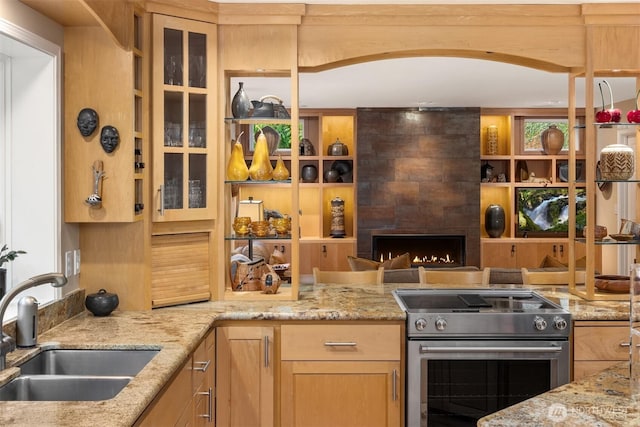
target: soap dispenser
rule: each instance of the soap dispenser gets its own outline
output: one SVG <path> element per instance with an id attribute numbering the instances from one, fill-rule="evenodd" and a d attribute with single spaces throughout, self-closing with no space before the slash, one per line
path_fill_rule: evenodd
<path id="1" fill-rule="evenodd" d="M 16 345 L 19 347 L 32 347 L 36 345 L 37 341 L 37 329 L 38 301 L 33 296 L 25 296 L 20 299 L 17 306 L 16 335 Z"/>

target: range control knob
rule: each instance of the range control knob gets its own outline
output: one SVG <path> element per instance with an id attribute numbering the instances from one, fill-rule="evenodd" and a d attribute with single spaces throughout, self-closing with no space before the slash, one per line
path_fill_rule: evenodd
<path id="1" fill-rule="evenodd" d="M 418 331 L 420 331 L 424 330 L 427 326 L 428 325 L 427 321 L 423 318 L 420 318 L 415 321 L 415 326 Z"/>
<path id="2" fill-rule="evenodd" d="M 536 330 L 540 331 L 544 331 L 547 327 L 547 323 L 544 318 L 540 317 L 541 316 L 536 316 L 534 320 L 534 326 Z"/>
<path id="3" fill-rule="evenodd" d="M 559 330 L 563 330 L 566 329 L 568 325 L 566 320 L 563 318 L 558 316 L 554 318 L 554 324 L 555 328 Z"/>
<path id="4" fill-rule="evenodd" d="M 435 322 L 435 326 L 437 330 L 442 331 L 446 328 L 447 323 L 445 319 L 443 318 L 437 318 Z"/>

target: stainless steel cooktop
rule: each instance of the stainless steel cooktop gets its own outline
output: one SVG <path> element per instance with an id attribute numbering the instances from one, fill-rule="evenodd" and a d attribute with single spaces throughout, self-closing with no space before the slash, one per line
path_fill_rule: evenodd
<path id="1" fill-rule="evenodd" d="M 409 337 L 429 337 L 433 336 L 446 337 L 500 337 L 504 336 L 515 337 L 569 337 L 571 314 L 566 310 L 532 290 L 520 289 L 459 289 L 421 288 L 419 289 L 400 289 L 393 291 L 394 296 L 407 315 L 407 332 Z"/>

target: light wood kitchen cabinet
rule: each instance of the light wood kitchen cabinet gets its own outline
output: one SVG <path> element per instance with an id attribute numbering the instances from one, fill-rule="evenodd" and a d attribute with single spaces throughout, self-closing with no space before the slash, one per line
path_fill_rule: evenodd
<path id="1" fill-rule="evenodd" d="M 214 403 L 215 389 L 215 333 L 211 332 L 194 353 L 193 358 L 193 381 L 192 390 L 194 402 L 193 425 L 205 427 L 215 425 L 215 407 Z"/>
<path id="2" fill-rule="evenodd" d="M 209 300 L 211 293 L 209 284 L 212 276 L 210 251 L 212 246 L 210 233 L 204 232 L 197 233 L 183 233 L 152 236 L 151 289 L 151 300 L 153 308 L 190 302 Z"/>
<path id="3" fill-rule="evenodd" d="M 217 328 L 216 353 L 217 373 L 216 414 L 216 426 L 221 427 L 226 426 L 243 427 L 256 426 L 267 427 L 275 425 L 275 386 L 274 382 L 276 365 L 274 346 L 274 327 L 258 326 L 222 326 Z"/>
<path id="4" fill-rule="evenodd" d="M 349 270 L 350 268 L 347 260 L 347 256 L 355 256 L 356 250 L 356 239 L 347 238 L 334 241 L 330 240 L 318 241 L 310 241 L 302 240 L 300 243 L 300 250 L 302 255 L 300 261 L 300 270 L 301 274 L 311 274 L 314 266 L 324 270 Z"/>
<path id="5" fill-rule="evenodd" d="M 509 239 L 483 239 L 481 245 L 481 267 L 523 268 L 521 267 L 534 268 L 540 267 L 546 257 L 549 256 L 560 263 L 567 265 L 569 261 L 568 256 L 568 239 L 558 239 L 530 238 L 525 242 L 521 240 Z M 580 246 L 576 246 L 576 258 L 584 257 L 584 245 Z"/>
<path id="6" fill-rule="evenodd" d="M 573 381 L 577 380 L 594 373 L 601 371 L 610 366 L 629 360 L 629 343 L 630 333 L 628 321 L 576 321 L 574 325 L 573 338 Z"/>
<path id="7" fill-rule="evenodd" d="M 183 426 L 190 425 L 192 418 L 192 381 L 191 377 L 192 373 L 192 357 L 189 358 L 177 374 L 154 401 L 136 424 L 138 426 L 144 427 L 148 426 L 150 427 L 162 425 L 179 426 Z"/>
<path id="8" fill-rule="evenodd" d="M 153 14 L 153 65 L 152 69 L 153 95 L 152 109 L 154 142 L 153 153 L 153 222 L 206 220 L 215 219 L 217 210 L 216 193 L 217 147 L 214 142 L 217 128 L 215 124 L 217 100 L 217 29 L 215 24 L 157 14 Z"/>
<path id="9" fill-rule="evenodd" d="M 282 325 L 281 330 L 281 416 L 282 426 L 310 427 L 315 426 L 400 426 L 402 422 L 402 392 L 403 386 L 401 364 L 402 338 L 401 325 L 359 325 L 355 324 L 329 325 L 314 324 L 310 325 Z"/>
<path id="10" fill-rule="evenodd" d="M 210 332 L 189 357 L 178 372 L 149 407 L 137 422 L 135 426 L 215 426 L 213 399 L 215 391 L 215 332 Z"/>

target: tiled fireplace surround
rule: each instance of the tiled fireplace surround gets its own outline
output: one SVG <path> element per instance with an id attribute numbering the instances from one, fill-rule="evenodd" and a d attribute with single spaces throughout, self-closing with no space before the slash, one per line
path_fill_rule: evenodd
<path id="1" fill-rule="evenodd" d="M 375 234 L 437 234 L 466 236 L 466 265 L 480 266 L 480 108 L 442 108 L 420 111 L 416 108 L 400 109 L 362 108 L 357 110 L 358 242 L 358 257 L 371 258 L 371 236 Z"/>

